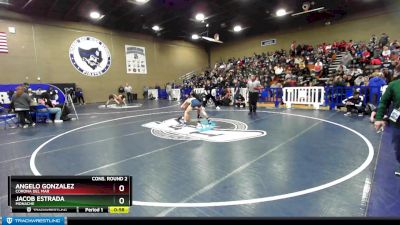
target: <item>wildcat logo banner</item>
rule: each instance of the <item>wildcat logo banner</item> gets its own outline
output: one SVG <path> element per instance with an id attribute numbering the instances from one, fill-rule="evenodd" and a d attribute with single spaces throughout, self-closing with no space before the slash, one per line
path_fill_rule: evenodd
<path id="1" fill-rule="evenodd" d="M 69 50 L 69 54 L 70 60 L 73 65 L 78 71 L 84 75 L 94 77 L 101 76 L 107 72 L 111 65 L 111 55 L 109 50 L 107 46 L 101 41 L 93 37 L 85 36 L 77 39 L 73 42 Z"/>
<path id="2" fill-rule="evenodd" d="M 233 120 L 218 118 L 213 118 L 213 121 L 217 122 L 216 127 L 210 130 L 206 130 L 202 131 L 197 127 L 192 125 L 188 125 L 183 127 L 176 119 L 171 119 L 160 122 L 158 121 L 147 123 L 141 126 L 152 129 L 151 133 L 155 136 L 166 139 L 179 140 L 201 140 L 211 142 L 231 142 L 255 138 L 261 137 L 267 135 L 267 132 L 262 130 L 247 130 L 247 125 L 242 122 Z M 223 129 L 218 126 L 220 124 L 227 124 L 233 128 L 231 129 Z"/>

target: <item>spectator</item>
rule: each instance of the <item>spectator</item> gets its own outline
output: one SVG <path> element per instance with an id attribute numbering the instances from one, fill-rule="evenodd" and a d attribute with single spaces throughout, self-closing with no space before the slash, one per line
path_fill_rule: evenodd
<path id="1" fill-rule="evenodd" d="M 384 60 L 388 60 L 390 58 L 391 54 L 391 50 L 386 46 L 384 46 L 383 49 L 382 54 L 382 58 L 383 56 Z"/>
<path id="2" fill-rule="evenodd" d="M 353 94 L 353 96 L 351 96 L 342 101 L 343 104 L 346 105 L 346 110 L 347 110 L 346 114 L 343 115 L 347 116 L 351 116 L 352 112 L 357 112 L 358 114 L 358 116 L 363 116 L 364 110 L 363 105 L 362 107 L 363 101 L 363 96 L 360 96 L 360 93 L 357 91 L 356 90 Z"/>
<path id="3" fill-rule="evenodd" d="M 382 77 L 388 82 L 386 83 L 390 83 L 391 82 L 393 78 L 393 74 L 392 70 L 389 70 L 389 69 L 385 67 L 385 68 L 382 69 Z"/>
<path id="4" fill-rule="evenodd" d="M 276 75 L 281 75 L 283 73 L 284 69 L 281 65 L 278 65 L 274 67 L 274 71 Z"/>
<path id="5" fill-rule="evenodd" d="M 234 104 L 236 104 L 236 100 L 237 98 L 240 94 L 241 86 L 240 88 L 240 83 L 236 80 L 234 80 L 234 93 L 233 91 Z"/>
<path id="6" fill-rule="evenodd" d="M 245 99 L 242 94 L 239 93 L 236 97 L 235 100 L 235 107 L 244 108 L 245 106 Z"/>
<path id="7" fill-rule="evenodd" d="M 231 99 L 232 95 L 231 90 L 229 86 L 227 86 L 224 90 L 223 95 L 220 100 L 221 105 L 224 106 L 229 106 L 231 102 Z"/>
<path id="8" fill-rule="evenodd" d="M 314 66 L 314 71 L 318 77 L 318 74 L 319 76 L 323 68 L 323 64 L 320 59 L 318 59 Z"/>
<path id="9" fill-rule="evenodd" d="M 293 55 L 297 55 L 296 52 L 296 41 L 293 41 L 291 45 L 290 46 L 290 54 Z"/>
<path id="10" fill-rule="evenodd" d="M 350 74 L 352 77 L 356 77 L 363 74 L 363 71 L 359 68 L 353 67 L 350 72 Z"/>
<path id="11" fill-rule="evenodd" d="M 375 34 L 374 33 L 371 37 L 369 42 L 370 46 L 374 47 L 377 43 L 377 39 Z"/>
<path id="12" fill-rule="evenodd" d="M 143 86 L 143 96 L 145 100 L 148 96 L 148 92 L 149 88 L 148 86 Z"/>
<path id="13" fill-rule="evenodd" d="M 398 79 L 400 76 L 400 64 L 398 64 L 395 68 L 393 74 L 393 80 Z"/>
<path id="14" fill-rule="evenodd" d="M 389 44 L 389 37 L 386 33 L 382 33 L 381 37 L 380 38 L 378 43 L 380 48 L 384 48 L 382 47 L 385 46 Z"/>
<path id="15" fill-rule="evenodd" d="M 176 100 L 175 96 L 173 95 L 172 86 L 169 82 L 166 84 L 166 92 L 170 98 L 172 100 Z"/>
<path id="16" fill-rule="evenodd" d="M 206 93 L 206 95 L 203 102 L 203 107 L 206 107 L 207 103 L 209 100 L 211 98 L 217 110 L 220 110 L 219 104 L 218 103 L 214 96 L 212 94 L 212 90 L 216 88 L 216 86 L 215 84 L 211 84 L 210 80 L 207 80 L 206 85 L 205 84 L 204 89 Z"/>
<path id="17" fill-rule="evenodd" d="M 123 85 L 120 85 L 118 89 L 118 94 L 123 95 L 125 93 L 125 89 L 124 89 Z"/>
<path id="18" fill-rule="evenodd" d="M 345 73 L 346 75 L 348 70 L 345 65 L 341 64 L 338 68 L 336 72 L 338 74 L 336 75 L 343 76 Z"/>
<path id="19" fill-rule="evenodd" d="M 49 90 L 47 90 L 48 95 L 49 93 L 50 100 L 58 100 L 56 99 L 57 95 L 57 90 L 53 90 L 55 89 L 51 86 L 50 85 Z"/>
<path id="20" fill-rule="evenodd" d="M 378 57 L 374 57 L 371 61 L 370 65 L 371 64 L 372 65 L 381 65 L 382 63 L 381 59 Z"/>
<path id="21" fill-rule="evenodd" d="M 85 105 L 85 101 L 84 99 L 83 92 L 82 88 L 78 87 L 76 87 L 75 95 L 77 100 L 77 103 L 81 105 Z"/>
<path id="22" fill-rule="evenodd" d="M 386 81 L 385 81 L 381 72 L 378 71 L 380 70 L 375 70 L 375 72 L 370 76 L 373 78 L 370 78 L 368 86 L 369 86 L 370 90 L 370 95 L 372 96 L 372 100 L 371 103 L 375 105 L 377 105 L 378 95 L 380 92 L 382 86 L 386 85 Z"/>
<path id="23" fill-rule="evenodd" d="M 40 104 L 46 106 L 47 109 L 50 113 L 55 115 L 54 123 L 61 123 L 64 121 L 62 120 L 61 119 L 62 112 L 61 108 L 55 107 L 56 106 L 52 103 L 51 98 L 49 93 L 43 93 L 41 97 L 42 98 L 38 100 L 39 105 Z"/>
<path id="24" fill-rule="evenodd" d="M 126 92 L 128 103 L 133 103 L 133 93 L 132 86 L 127 83 L 126 82 L 124 89 L 125 94 Z"/>
<path id="25" fill-rule="evenodd" d="M 349 65 L 349 64 L 353 59 L 353 58 L 350 52 L 346 52 L 346 53 L 343 57 L 341 63 L 341 64 L 345 66 Z"/>
<path id="26" fill-rule="evenodd" d="M 27 93 L 25 93 L 25 87 L 23 86 L 18 86 L 15 93 L 14 94 L 11 99 L 11 108 L 15 111 L 18 116 L 20 122 L 20 126 L 24 127 L 22 128 L 27 128 L 28 126 L 29 125 L 26 123 L 26 119 L 33 128 L 35 125 L 30 115 L 30 109 L 31 99 Z"/>
<path id="27" fill-rule="evenodd" d="M 360 75 L 359 77 L 358 75 L 354 81 L 354 85 L 356 86 L 360 86 L 364 84 L 364 77 Z"/>

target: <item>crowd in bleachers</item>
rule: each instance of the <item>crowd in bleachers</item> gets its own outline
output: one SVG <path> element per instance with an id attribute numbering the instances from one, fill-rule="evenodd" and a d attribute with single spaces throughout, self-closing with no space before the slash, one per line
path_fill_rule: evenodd
<path id="1" fill-rule="evenodd" d="M 216 63 L 214 67 L 188 79 L 183 80 L 183 87 L 199 88 L 205 86 L 206 80 L 210 80 L 214 85 L 220 87 L 233 87 L 238 86 L 245 88 L 249 75 L 254 74 L 264 87 L 268 88 L 270 87 L 275 88 L 295 86 L 368 86 L 372 78 L 378 77 L 388 83 L 393 80 L 399 78 L 400 71 L 399 58 L 400 46 L 397 40 L 391 41 L 387 34 L 382 33 L 380 37 L 373 36 L 367 41 L 344 41 L 329 43 L 323 43 L 316 46 L 305 44 L 301 45 L 293 42 L 288 51 L 282 49 L 277 51 L 258 54 L 254 53 L 253 56 L 238 58 L 231 58 L 227 60 Z"/>

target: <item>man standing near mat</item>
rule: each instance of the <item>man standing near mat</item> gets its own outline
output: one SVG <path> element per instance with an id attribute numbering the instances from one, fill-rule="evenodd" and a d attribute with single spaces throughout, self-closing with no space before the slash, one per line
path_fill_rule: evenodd
<path id="1" fill-rule="evenodd" d="M 257 80 L 255 75 L 251 75 L 250 78 L 247 83 L 248 92 L 249 100 L 249 115 L 253 113 L 253 112 L 256 113 L 257 106 L 257 102 L 259 97 L 259 91 L 262 87 L 259 81 Z"/>
<path id="2" fill-rule="evenodd" d="M 133 103 L 133 95 L 132 86 L 127 83 L 126 84 L 124 88 L 124 90 L 127 96 L 128 103 Z"/>
<path id="3" fill-rule="evenodd" d="M 393 125 L 392 141 L 398 163 L 400 164 L 400 84 L 400 80 L 397 80 L 390 83 L 380 101 L 377 112 L 376 117 L 375 127 L 379 132 L 385 126 L 385 122 L 383 120 L 384 114 L 388 111 L 391 104 L 391 102 L 393 106 L 393 110 L 390 115 L 390 119 Z M 395 171 L 395 175 L 400 176 L 400 165 Z"/>
<path id="4" fill-rule="evenodd" d="M 212 91 L 215 87 L 216 86 L 212 85 L 210 80 L 208 79 L 205 84 L 204 89 L 206 93 L 205 99 L 203 103 L 203 107 L 206 107 L 208 100 L 211 98 L 215 105 L 217 110 L 220 110 L 219 104 L 217 100 L 216 100 L 214 96 L 212 96 Z"/>

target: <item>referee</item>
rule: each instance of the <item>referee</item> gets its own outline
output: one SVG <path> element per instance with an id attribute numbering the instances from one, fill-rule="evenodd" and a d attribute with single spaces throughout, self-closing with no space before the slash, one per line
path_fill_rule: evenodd
<path id="1" fill-rule="evenodd" d="M 253 113 L 253 112 L 256 113 L 257 106 L 257 102 L 259 97 L 259 91 L 262 87 L 259 81 L 257 80 L 256 79 L 255 75 L 251 75 L 251 79 L 247 81 L 247 87 L 249 95 L 249 115 Z"/>
<path id="2" fill-rule="evenodd" d="M 394 126 L 393 125 L 392 141 L 398 163 L 400 164 L 400 84 L 400 80 L 397 80 L 390 83 L 380 101 L 377 112 L 376 117 L 375 127 L 378 131 L 385 126 L 385 122 L 383 120 L 384 115 L 388 110 L 391 104 L 393 104 L 393 110 L 390 115 L 390 120 L 393 122 Z M 395 175 L 400 176 L 400 165 L 399 165 L 395 171 Z"/>

